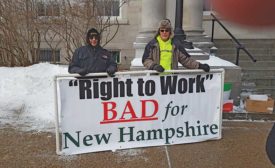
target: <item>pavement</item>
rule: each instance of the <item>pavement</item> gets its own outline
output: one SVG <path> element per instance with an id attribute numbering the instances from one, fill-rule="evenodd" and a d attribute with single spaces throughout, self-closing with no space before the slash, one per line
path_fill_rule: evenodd
<path id="1" fill-rule="evenodd" d="M 265 145 L 268 134 L 273 125 L 273 121 L 247 121 L 249 120 L 236 121 L 224 119 L 222 126 L 222 139 L 189 144 L 184 144 L 167 146 L 151 147 L 124 150 L 99 152 L 67 156 L 60 156 L 56 154 L 55 138 L 55 134 L 50 132 L 21 131 L 20 129 L 9 126 L 0 126 L 0 167 L 3 168 L 60 168 L 145 168 L 270 168 L 275 167 L 269 160 L 265 151 Z"/>

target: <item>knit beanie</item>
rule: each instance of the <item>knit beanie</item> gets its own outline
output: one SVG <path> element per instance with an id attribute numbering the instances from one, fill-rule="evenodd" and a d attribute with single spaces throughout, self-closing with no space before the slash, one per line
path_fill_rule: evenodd
<path id="1" fill-rule="evenodd" d="M 89 29 L 86 35 L 86 41 L 88 45 L 89 43 L 89 38 L 93 36 L 97 36 L 96 37 L 98 40 L 98 44 L 100 44 L 100 34 L 95 28 L 91 28 L 90 31 Z"/>

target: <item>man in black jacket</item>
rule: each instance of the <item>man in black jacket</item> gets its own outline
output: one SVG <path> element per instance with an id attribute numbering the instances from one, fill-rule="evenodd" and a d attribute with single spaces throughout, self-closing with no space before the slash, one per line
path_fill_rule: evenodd
<path id="1" fill-rule="evenodd" d="M 87 33 L 86 38 L 87 45 L 81 47 L 76 49 L 73 55 L 73 57 L 68 69 L 69 74 L 70 73 L 77 73 L 81 75 L 82 76 L 84 76 L 89 73 L 106 72 L 107 72 L 109 76 L 113 76 L 117 70 L 117 65 L 115 61 L 110 52 L 109 52 L 105 49 L 103 49 L 100 45 L 100 34 L 95 28 L 91 28 Z"/>

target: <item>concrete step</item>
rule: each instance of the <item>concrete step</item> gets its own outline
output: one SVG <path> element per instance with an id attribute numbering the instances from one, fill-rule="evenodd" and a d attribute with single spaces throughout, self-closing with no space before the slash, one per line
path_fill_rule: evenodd
<path id="1" fill-rule="evenodd" d="M 253 54 L 252 57 L 258 61 L 275 61 L 275 54 L 274 56 L 272 55 L 267 55 L 257 54 Z M 236 58 L 237 54 L 236 53 L 232 54 L 218 54 L 217 52 L 216 56 L 218 56 L 218 57 L 229 61 L 235 63 Z M 240 54 L 239 57 L 239 61 L 243 61 L 241 60 L 248 61 L 252 61 L 248 55 L 244 54 Z"/>
<path id="2" fill-rule="evenodd" d="M 258 86 L 275 86 L 275 76 L 263 76 L 261 77 L 252 77 L 248 78 L 242 77 L 242 83 L 253 83 Z"/>
<path id="3" fill-rule="evenodd" d="M 275 86 L 269 86 L 271 87 L 263 86 L 256 86 L 252 87 L 242 86 L 241 89 L 242 92 L 249 92 L 255 94 L 266 94 L 274 99 L 275 99 Z"/>
<path id="4" fill-rule="evenodd" d="M 275 40 L 271 39 L 271 40 L 266 39 L 262 40 L 262 39 L 257 40 L 253 39 L 254 40 L 239 40 L 240 43 L 247 48 L 275 48 Z M 215 39 L 214 42 L 216 47 L 219 48 L 228 48 L 237 46 L 233 40 L 225 39 Z"/>
<path id="5" fill-rule="evenodd" d="M 244 60 L 240 60 L 239 62 L 239 66 L 244 67 L 242 68 L 249 67 L 275 67 L 275 61 L 262 61 L 260 60 L 256 62 Z"/>
<path id="6" fill-rule="evenodd" d="M 261 48 L 252 48 L 248 49 L 247 47 L 247 51 L 254 57 L 255 56 L 263 55 L 264 56 L 274 56 L 275 58 L 275 56 L 273 52 L 275 52 L 275 51 L 269 50 L 271 49 Z M 218 48 L 216 53 L 218 53 L 215 55 L 235 55 L 237 54 L 237 50 L 234 48 Z M 240 56 L 247 55 L 243 50 L 240 50 L 239 54 Z"/>
<path id="7" fill-rule="evenodd" d="M 242 70 L 242 74 L 241 83 L 242 81 L 241 90 L 245 92 L 246 91 L 257 94 L 267 94 L 275 99 L 275 40 L 256 40 L 240 40 L 240 42 L 252 55 L 258 62 L 253 62 L 247 54 L 242 50 L 240 50 L 239 57 L 239 65 Z M 223 59 L 231 62 L 235 64 L 236 62 L 237 51 L 236 47 L 237 45 L 231 40 L 214 40 L 215 45 L 218 49 L 215 55 Z"/>
<path id="8" fill-rule="evenodd" d="M 245 78 L 254 78 L 254 77 L 256 78 L 266 76 L 275 76 L 275 67 L 242 67 L 242 77 Z"/>

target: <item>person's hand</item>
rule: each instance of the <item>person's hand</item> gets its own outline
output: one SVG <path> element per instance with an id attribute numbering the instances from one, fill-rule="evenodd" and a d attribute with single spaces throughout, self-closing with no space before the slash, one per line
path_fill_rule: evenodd
<path id="1" fill-rule="evenodd" d="M 83 68 L 79 70 L 78 73 L 79 75 L 84 76 L 88 74 L 88 71 L 87 73 L 86 69 Z"/>
<path id="2" fill-rule="evenodd" d="M 155 70 L 159 72 L 164 72 L 164 68 L 160 65 L 156 64 L 155 66 L 154 64 L 153 70 Z"/>
<path id="3" fill-rule="evenodd" d="M 113 77 L 116 71 L 116 68 L 114 67 L 108 67 L 106 71 L 109 76 L 112 77 Z"/>
<path id="4" fill-rule="evenodd" d="M 200 62 L 198 69 L 201 69 L 205 71 L 205 72 L 209 72 L 210 70 L 210 66 L 207 64 L 201 64 Z"/>

